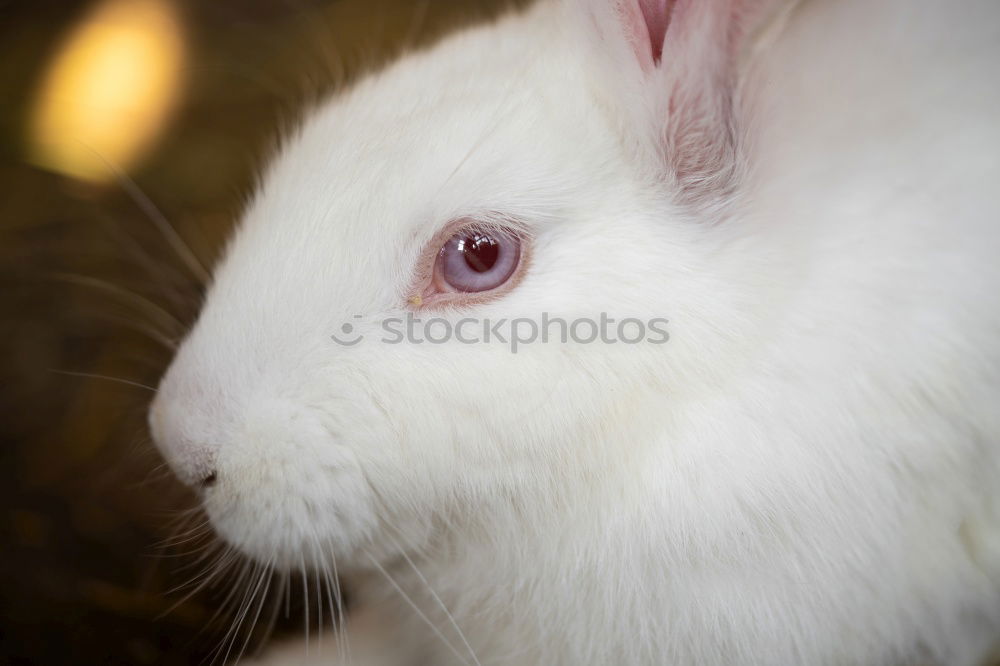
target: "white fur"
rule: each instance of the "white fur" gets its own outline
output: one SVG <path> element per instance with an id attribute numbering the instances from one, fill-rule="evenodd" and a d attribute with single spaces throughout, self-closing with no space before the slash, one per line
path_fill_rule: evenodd
<path id="1" fill-rule="evenodd" d="M 990 0 L 943 3 L 926 0 L 814 0 L 793 8 L 760 36 L 741 62 L 737 113 L 745 139 L 737 189 L 711 205 L 682 205 L 634 130 L 641 94 L 628 86 L 626 49 L 602 48 L 569 9 L 551 1 L 414 54 L 316 109 L 277 155 L 216 275 L 204 311 L 165 378 L 151 418 L 156 439 L 179 474 L 190 482 L 214 468 L 219 481 L 205 493 L 205 506 L 219 533 L 257 559 L 293 567 L 334 558 L 358 585 L 356 600 L 379 621 L 347 624 L 357 666 L 476 663 L 433 594 L 449 609 L 480 663 L 532 666 L 625 665 L 974 665 L 1000 631 L 1000 381 L 999 105 L 1000 7 Z M 523 221 L 534 235 L 531 271 L 508 296 L 473 308 L 480 317 L 615 315 L 670 319 L 668 345 L 527 345 L 513 356 L 504 345 L 336 345 L 329 338 L 345 320 L 403 313 L 416 259 L 433 234 L 455 217 L 495 212 Z M 450 650 L 373 567 L 371 557 L 389 572 L 456 650 Z M 300 645 L 272 655 L 269 663 L 306 664 Z"/>

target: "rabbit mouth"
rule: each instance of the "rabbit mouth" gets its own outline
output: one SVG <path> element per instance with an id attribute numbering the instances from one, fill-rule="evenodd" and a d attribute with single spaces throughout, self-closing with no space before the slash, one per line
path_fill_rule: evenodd
<path id="1" fill-rule="evenodd" d="M 364 562 L 363 546 L 370 541 L 375 526 L 372 489 L 349 450 L 318 427 L 314 430 L 297 429 L 295 439 L 278 443 L 261 439 L 226 448 L 217 456 L 213 482 L 200 488 L 203 507 L 216 533 L 232 548 L 258 563 L 281 569 L 320 568 L 331 561 L 346 562 Z"/>
<path id="2" fill-rule="evenodd" d="M 417 558 L 427 544 L 441 536 L 440 527 L 430 515 L 389 518 L 394 514 L 382 501 L 358 466 L 339 460 L 337 464 L 319 463 L 313 458 L 309 464 L 292 470 L 271 463 L 264 468 L 234 469 L 222 459 L 216 480 L 201 490 L 203 507 L 215 532 L 227 546 L 258 564 L 273 570 L 313 572 L 333 571 L 335 576 L 344 573 L 370 573 L 393 567 L 395 563 Z"/>

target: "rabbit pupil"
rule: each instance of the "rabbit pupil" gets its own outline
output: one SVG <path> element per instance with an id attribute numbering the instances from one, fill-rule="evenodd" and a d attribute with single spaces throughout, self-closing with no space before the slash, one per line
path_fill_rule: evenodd
<path id="1" fill-rule="evenodd" d="M 499 243 L 494 239 L 483 234 L 475 233 L 459 241 L 459 249 L 463 254 L 467 266 L 478 273 L 484 273 L 493 268 L 499 256 Z"/>

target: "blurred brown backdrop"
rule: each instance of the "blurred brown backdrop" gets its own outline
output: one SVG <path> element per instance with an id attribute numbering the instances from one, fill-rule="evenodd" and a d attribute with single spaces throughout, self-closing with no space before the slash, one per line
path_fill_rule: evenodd
<path id="1" fill-rule="evenodd" d="M 199 572 L 198 554 L 208 535 L 187 536 L 183 512 L 194 500 L 170 478 L 149 441 L 143 417 L 151 392 L 170 357 L 169 343 L 178 340 L 197 312 L 202 286 L 190 259 L 210 267 L 280 129 L 295 121 L 301 106 L 398 56 L 404 49 L 422 46 L 461 26 L 490 18 L 505 4 L 497 0 L 177 0 L 169 4 L 182 26 L 185 61 L 180 71 L 179 100 L 147 154 L 121 174 L 108 162 L 105 183 L 99 185 L 32 165 L 31 135 L 40 87 L 59 52 L 99 2 L 0 0 L 0 473 L 0 662 L 14 664 L 207 664 L 233 618 L 227 612 L 212 620 L 231 580 L 190 597 L 170 591 Z M 279 631 L 303 627 L 302 600 L 292 595 L 287 614 L 279 612 Z M 162 545 L 174 533 L 182 543 Z"/>

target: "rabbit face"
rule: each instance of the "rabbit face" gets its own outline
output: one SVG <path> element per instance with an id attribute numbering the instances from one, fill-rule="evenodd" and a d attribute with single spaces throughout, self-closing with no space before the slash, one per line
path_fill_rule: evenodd
<path id="1" fill-rule="evenodd" d="M 692 259 L 679 250 L 681 236 L 655 220 L 671 207 L 643 182 L 608 120 L 585 91 L 579 64 L 498 43 L 489 58 L 466 58 L 463 46 L 403 63 L 320 110 L 288 141 L 248 210 L 207 297 L 203 312 L 163 382 L 150 419 L 156 440 L 182 479 L 202 487 L 206 509 L 221 535 L 261 560 L 291 564 L 332 551 L 343 558 L 422 543 L 440 517 L 526 497 L 533 493 L 564 492 L 614 454 L 623 432 L 608 436 L 615 423 L 635 420 L 621 407 L 622 395 L 658 386 L 668 351 L 662 346 L 559 342 L 560 323 L 553 324 L 551 342 L 520 346 L 483 341 L 483 322 L 542 316 L 599 320 L 600 313 L 636 318 L 667 317 L 652 286 L 668 252 L 678 275 Z M 480 223 L 521 245 L 510 277 L 494 289 L 467 293 L 434 283 L 439 250 L 470 224 Z M 410 316 L 466 323 L 460 341 L 387 343 L 382 321 Z M 551 69 L 560 69 L 565 85 L 553 90 Z M 589 324 L 579 325 L 577 338 L 589 338 Z"/>
<path id="2" fill-rule="evenodd" d="M 725 340 L 736 329 L 734 301 L 743 300 L 712 225 L 698 224 L 679 187 L 666 187 L 662 152 L 643 143 L 652 133 L 620 105 L 653 62 L 636 60 L 623 34 L 614 53 L 629 65 L 608 78 L 606 64 L 587 57 L 594 47 L 572 3 L 568 22 L 556 3 L 543 3 L 531 14 L 458 36 L 427 53 L 410 57 L 319 109 L 287 142 L 257 191 L 211 287 L 201 316 L 164 379 L 150 417 L 154 438 L 181 478 L 202 488 L 206 509 L 220 534 L 258 559 L 291 565 L 332 553 L 349 562 L 421 546 L 441 529 L 580 502 L 594 493 L 592 479 L 622 466 L 662 433 L 666 388 L 681 381 L 689 390 L 726 365 Z M 386 333 L 409 317 L 436 320 L 437 332 L 422 327 L 416 337 Z M 666 322 L 678 318 L 686 322 L 686 339 L 667 345 Z M 708 146 L 704 159 L 687 156 L 704 171 L 720 151 Z M 475 244 L 487 267 L 471 265 L 465 249 Z M 535 342 L 514 348 L 508 340 L 538 330 Z M 660 99 L 657 83 L 647 103 L 633 104 L 643 113 Z"/>

